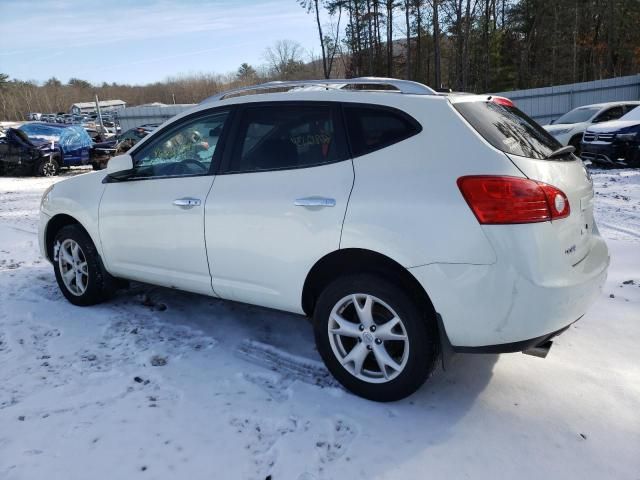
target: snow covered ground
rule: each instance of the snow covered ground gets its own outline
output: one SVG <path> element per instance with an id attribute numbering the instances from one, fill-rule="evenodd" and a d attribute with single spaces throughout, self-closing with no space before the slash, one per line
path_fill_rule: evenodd
<path id="1" fill-rule="evenodd" d="M 51 266 L 40 257 L 35 236 L 40 195 L 48 185 L 61 179 L 0 178 L 0 480 L 173 479 L 387 479 L 458 478 L 640 479 L 640 171 L 622 170 L 595 173 L 597 219 L 613 253 L 609 279 L 600 300 L 583 319 L 558 339 L 546 360 L 520 355 L 458 355 L 449 371 L 438 371 L 416 395 L 395 404 L 377 404 L 352 396 L 335 385 L 314 351 L 311 326 L 299 317 L 138 284 L 106 304 L 90 308 L 72 307 L 58 292 Z"/>

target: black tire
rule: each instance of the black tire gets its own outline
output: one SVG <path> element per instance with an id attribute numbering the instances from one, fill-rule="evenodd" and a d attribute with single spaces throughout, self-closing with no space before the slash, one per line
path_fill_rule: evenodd
<path id="1" fill-rule="evenodd" d="M 405 291 L 384 278 L 369 274 L 359 274 L 338 279 L 325 288 L 318 299 L 314 313 L 314 331 L 317 348 L 327 367 L 336 379 L 347 389 L 357 395 L 375 401 L 386 402 L 400 400 L 412 394 L 422 386 L 435 367 L 439 351 L 436 319 L 431 314 L 427 314 Z M 343 366 L 332 349 L 329 331 L 329 318 L 334 307 L 350 294 L 361 294 L 373 296 L 387 304 L 401 318 L 409 345 L 406 363 L 404 367 L 396 377 L 383 383 L 374 383 L 358 378 Z M 375 361 L 374 355 L 367 354 L 364 370 L 367 362 Z M 358 339 L 358 343 L 363 343 L 362 339 Z"/>
<path id="2" fill-rule="evenodd" d="M 627 156 L 628 154 L 626 163 L 629 168 L 640 168 L 640 151 L 636 150 L 635 152 L 629 152 L 628 150 Z"/>
<path id="3" fill-rule="evenodd" d="M 60 290 L 69 302 L 75 305 L 82 306 L 94 305 L 103 302 L 112 296 L 115 291 L 116 279 L 106 272 L 99 255 L 90 237 L 81 226 L 75 224 L 63 227 L 55 235 L 53 247 L 53 262 L 56 279 Z M 82 256 L 86 262 L 87 266 L 86 271 L 87 283 L 86 290 L 81 294 L 74 294 L 65 284 L 63 280 L 59 258 L 61 254 L 60 247 L 67 240 L 71 240 L 77 243 L 80 248 Z"/>
<path id="4" fill-rule="evenodd" d="M 59 174 L 60 170 L 60 165 L 57 157 L 49 156 L 42 158 L 36 165 L 35 171 L 36 175 L 41 176 L 55 176 Z"/>

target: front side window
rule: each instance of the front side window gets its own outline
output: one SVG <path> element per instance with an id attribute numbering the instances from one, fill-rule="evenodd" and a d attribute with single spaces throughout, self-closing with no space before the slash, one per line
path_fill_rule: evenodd
<path id="1" fill-rule="evenodd" d="M 263 171 L 309 167 L 343 160 L 347 158 L 343 142 L 334 121 L 336 107 L 328 105 L 268 105 L 245 108 L 241 117 L 236 145 L 230 169 L 234 173 Z"/>
<path id="2" fill-rule="evenodd" d="M 353 156 L 357 157 L 391 145 L 406 139 L 420 132 L 422 127 L 415 120 L 403 113 L 386 107 L 370 106 L 355 106 L 349 105 L 344 107 L 346 123 Z"/>
<path id="3" fill-rule="evenodd" d="M 224 126 L 229 114 L 227 111 L 219 111 L 187 120 L 161 134 L 156 138 L 152 139 L 133 155 L 134 169 L 132 178 L 166 177 L 200 175 L 208 174 L 211 170 L 213 162 L 217 161 L 216 149 Z"/>

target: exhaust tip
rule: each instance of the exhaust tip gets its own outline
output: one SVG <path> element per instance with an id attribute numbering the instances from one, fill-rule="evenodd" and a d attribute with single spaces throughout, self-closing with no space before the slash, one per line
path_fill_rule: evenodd
<path id="1" fill-rule="evenodd" d="M 523 354 L 528 355 L 534 356 L 540 358 L 546 358 L 553 344 L 554 341 L 548 340 L 538 345 L 522 351 Z"/>

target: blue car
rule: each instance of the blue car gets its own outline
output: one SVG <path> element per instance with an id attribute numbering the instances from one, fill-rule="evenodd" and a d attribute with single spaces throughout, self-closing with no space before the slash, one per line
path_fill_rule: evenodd
<path id="1" fill-rule="evenodd" d="M 29 140 L 35 144 L 43 144 L 48 143 L 51 154 L 51 159 L 56 173 L 60 168 L 88 164 L 90 160 L 90 150 L 92 146 L 92 141 L 85 129 L 77 125 L 71 125 L 37 122 L 23 124 L 19 130 L 25 133 Z"/>
<path id="2" fill-rule="evenodd" d="M 640 107 L 636 107 L 618 120 L 609 121 L 589 127 L 584 133 L 581 145 L 582 149 L 581 158 L 604 167 L 625 167 L 640 168 Z"/>

